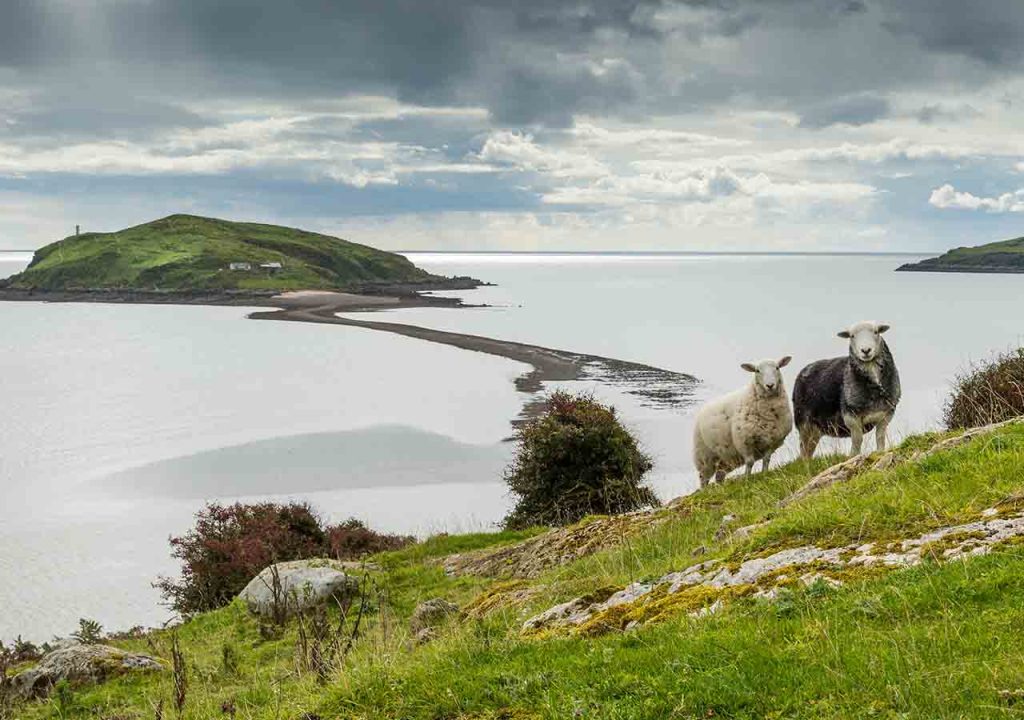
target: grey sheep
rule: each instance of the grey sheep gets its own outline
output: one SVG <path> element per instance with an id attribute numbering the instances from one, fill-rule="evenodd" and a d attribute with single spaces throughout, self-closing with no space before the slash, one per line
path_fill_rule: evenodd
<path id="1" fill-rule="evenodd" d="M 804 458 L 811 458 L 822 436 L 852 438 L 851 455 L 861 454 L 864 433 L 875 429 L 876 449 L 884 450 L 886 446 L 886 432 L 901 396 L 900 378 L 891 352 L 881 335 L 890 329 L 889 325 L 863 320 L 838 333 L 838 337 L 850 340 L 847 356 L 816 361 L 802 369 L 794 382 L 793 401 L 795 421 L 800 437 L 801 453 Z"/>

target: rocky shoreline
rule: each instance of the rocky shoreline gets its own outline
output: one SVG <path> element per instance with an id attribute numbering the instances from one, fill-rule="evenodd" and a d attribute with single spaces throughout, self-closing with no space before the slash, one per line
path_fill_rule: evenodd
<path id="1" fill-rule="evenodd" d="M 78 288 L 59 290 L 12 287 L 0 279 L 0 301 L 121 303 L 128 304 L 165 304 L 231 306 L 256 306 L 279 307 L 281 303 L 275 299 L 282 295 L 281 290 L 246 290 L 212 289 L 172 290 L 122 288 Z M 432 305 L 455 306 L 461 304 L 457 299 L 433 297 L 422 293 L 438 291 L 467 290 L 490 285 L 477 279 L 466 277 L 456 277 L 438 281 L 427 281 L 419 283 L 368 283 L 356 286 L 345 292 L 329 290 L 316 290 L 310 292 L 396 298 L 409 305 Z"/>
<path id="2" fill-rule="evenodd" d="M 961 266 L 947 265 L 926 265 L 919 263 L 908 263 L 897 268 L 895 272 L 928 272 L 951 273 L 996 274 L 1024 274 L 1024 266 L 990 265 L 965 265 Z"/>

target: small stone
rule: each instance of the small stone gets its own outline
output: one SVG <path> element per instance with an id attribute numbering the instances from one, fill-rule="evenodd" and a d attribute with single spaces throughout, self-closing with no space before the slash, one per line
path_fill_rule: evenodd
<path id="1" fill-rule="evenodd" d="M 445 623 L 450 619 L 458 615 L 459 606 L 441 598 L 432 598 L 418 604 L 413 613 L 410 623 L 410 631 L 417 636 L 425 630 L 434 630 Z"/>
<path id="2" fill-rule="evenodd" d="M 756 530 L 768 524 L 768 522 L 766 521 L 740 527 L 733 532 L 733 537 L 736 539 L 744 539 L 750 536 Z"/>
<path id="3" fill-rule="evenodd" d="M 837 588 L 842 586 L 842 582 L 821 573 L 808 573 L 800 577 L 800 582 L 809 588 L 817 583 L 823 583 L 833 588 Z"/>
<path id="4" fill-rule="evenodd" d="M 701 618 L 717 613 L 723 606 L 721 599 L 717 599 L 709 606 L 703 607 L 696 611 L 690 613 L 690 617 Z"/>
<path id="5" fill-rule="evenodd" d="M 1010 705 L 1014 705 L 1024 701 L 1024 689 L 1011 689 L 1000 690 L 998 693 L 1000 700 L 1006 704 Z"/>
<path id="6" fill-rule="evenodd" d="M 159 660 L 150 656 L 132 653 L 107 645 L 92 644 L 88 645 L 77 644 L 67 646 L 49 653 L 35 666 L 16 675 L 12 681 L 16 692 L 24 699 L 46 697 L 57 682 L 66 681 L 74 684 L 101 683 L 113 677 L 133 672 L 161 671 L 165 669 Z"/>
<path id="7" fill-rule="evenodd" d="M 887 453 L 878 459 L 873 466 L 873 470 L 883 470 L 888 468 L 895 464 L 896 460 L 895 453 Z"/>
<path id="8" fill-rule="evenodd" d="M 414 643 L 418 645 L 425 644 L 433 640 L 437 637 L 437 631 L 435 628 L 425 627 L 414 634 Z"/>

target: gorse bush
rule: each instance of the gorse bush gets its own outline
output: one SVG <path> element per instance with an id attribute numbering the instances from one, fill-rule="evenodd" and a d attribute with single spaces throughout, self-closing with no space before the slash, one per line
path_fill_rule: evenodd
<path id="1" fill-rule="evenodd" d="M 336 526 L 325 526 L 309 505 L 304 503 L 276 504 L 272 503 L 236 504 L 227 506 L 211 503 L 197 513 L 195 527 L 183 536 L 171 538 L 172 555 L 183 563 L 180 581 L 162 577 L 155 584 L 173 609 L 186 615 L 227 605 L 259 571 L 274 563 L 320 557 L 330 557 L 342 560 L 358 559 L 364 555 L 398 548 L 412 542 L 413 538 L 381 534 L 371 530 L 357 520 L 350 519 Z"/>
<path id="2" fill-rule="evenodd" d="M 978 427 L 1024 415 L 1024 348 L 999 355 L 988 361 L 974 366 L 954 379 L 952 391 L 944 409 L 944 422 L 949 429 Z"/>
<path id="3" fill-rule="evenodd" d="M 636 440 L 617 418 L 614 409 L 602 405 L 589 396 L 557 392 L 550 397 L 545 415 L 519 428 L 516 438 L 518 445 L 515 458 L 505 473 L 505 481 L 517 500 L 516 505 L 504 521 L 506 529 L 519 529 L 535 525 L 564 525 L 573 523 L 590 514 L 614 514 L 660 504 L 655 494 L 640 483 L 652 466 L 650 458 L 640 449 Z"/>

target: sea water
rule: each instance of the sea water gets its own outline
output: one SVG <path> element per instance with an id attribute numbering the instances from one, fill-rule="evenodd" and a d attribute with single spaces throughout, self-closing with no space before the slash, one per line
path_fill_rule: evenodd
<path id="1" fill-rule="evenodd" d="M 420 534 L 492 528 L 510 506 L 499 476 L 511 453 L 508 437 L 524 400 L 512 383 L 528 367 L 505 359 L 364 329 L 246 320 L 244 308 L 76 304 L 0 303 L 0 606 L 0 639 L 20 634 L 39 640 L 72 630 L 79 616 L 94 617 L 110 629 L 161 622 L 169 616 L 149 583 L 176 570 L 166 539 L 188 529 L 193 513 L 207 501 L 309 499 L 330 521 L 355 516 L 382 530 Z M 1024 328 L 1016 312 L 1024 276 L 894 273 L 896 266 L 917 258 L 888 256 L 550 255 L 411 253 L 411 260 L 436 273 L 474 276 L 497 285 L 456 294 L 485 308 L 456 309 L 422 308 L 379 312 L 374 317 L 627 360 L 696 375 L 699 401 L 748 382 L 740 362 L 792 354 L 787 383 L 805 362 L 846 352 L 836 332 L 854 321 L 871 317 L 893 325 L 887 337 L 903 376 L 904 396 L 891 431 L 895 437 L 937 426 L 951 376 L 973 361 L 1020 344 Z M 616 406 L 656 462 L 650 481 L 664 499 L 692 491 L 696 482 L 689 460 L 692 405 L 652 406 L 624 390 L 589 381 L 558 385 L 592 392 Z M 24 267 L 0 259 L 0 274 Z M 793 456 L 791 442 L 778 459 Z"/>

